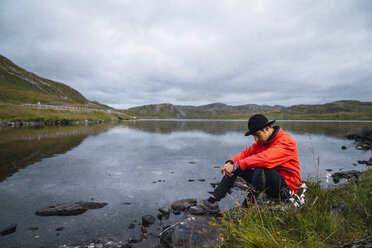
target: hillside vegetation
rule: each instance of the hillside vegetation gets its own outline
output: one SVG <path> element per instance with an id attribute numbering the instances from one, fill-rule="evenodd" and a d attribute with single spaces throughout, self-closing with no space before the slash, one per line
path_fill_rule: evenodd
<path id="1" fill-rule="evenodd" d="M 286 107 L 278 105 L 273 106 L 249 104 L 248 105 L 232 106 L 220 103 L 198 106 L 184 106 L 168 104 L 156 104 L 130 108 L 125 111 L 129 114 L 141 118 L 164 118 L 175 119 L 179 118 L 190 119 L 197 119 L 201 118 L 210 119 L 246 119 L 256 113 L 265 113 L 270 119 L 293 120 L 372 120 L 372 102 L 363 102 L 357 101 L 346 100 L 342 101 L 338 101 L 321 105 L 295 105 L 290 107 Z"/>
<path id="2" fill-rule="evenodd" d="M 113 108 L 99 103 L 87 100 L 81 93 L 65 84 L 43 78 L 16 65 L 4 56 L 0 55 L 0 122 L 27 121 L 53 121 L 66 120 L 70 121 L 89 120 L 120 119 L 127 119 L 130 117 L 123 112 L 117 111 L 113 112 Z M 92 111 L 45 109 L 34 108 L 21 106 L 26 103 L 36 104 L 40 102 L 42 104 L 51 105 L 90 108 L 90 109 L 109 110 L 112 112 Z"/>

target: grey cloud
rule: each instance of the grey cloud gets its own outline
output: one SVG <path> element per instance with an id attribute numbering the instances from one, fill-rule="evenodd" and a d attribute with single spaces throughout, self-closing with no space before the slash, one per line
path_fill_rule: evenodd
<path id="1" fill-rule="evenodd" d="M 307 103 L 322 103 L 343 99 L 368 100 L 372 92 L 371 79 L 372 48 L 371 41 L 372 5 L 370 1 L 280 1 L 269 0 L 253 1 L 116 1 L 10 1 L 0 0 L 0 53 L 8 57 L 18 64 L 42 76 L 66 83 L 79 91 L 88 98 L 115 106 L 128 107 L 153 103 L 169 102 L 174 104 L 197 105 L 219 102 L 235 105 L 252 103 L 289 105 Z"/>

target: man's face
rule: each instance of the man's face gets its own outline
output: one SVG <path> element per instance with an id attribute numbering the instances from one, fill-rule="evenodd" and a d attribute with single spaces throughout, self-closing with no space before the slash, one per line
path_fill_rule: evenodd
<path id="1" fill-rule="evenodd" d="M 269 131 L 269 129 L 270 128 L 266 127 L 262 130 L 259 130 L 254 133 L 253 134 L 255 140 L 257 143 L 257 141 L 263 144 L 265 144 L 267 140 L 268 140 L 271 135 Z"/>

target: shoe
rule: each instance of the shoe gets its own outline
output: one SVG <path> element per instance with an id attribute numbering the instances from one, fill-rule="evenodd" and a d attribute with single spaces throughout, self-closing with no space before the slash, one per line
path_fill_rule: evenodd
<path id="1" fill-rule="evenodd" d="M 215 214 L 219 214 L 220 210 L 218 204 L 218 202 L 212 203 L 206 200 L 202 200 L 198 206 L 194 206 L 190 207 L 188 211 L 190 214 L 197 215 Z"/>

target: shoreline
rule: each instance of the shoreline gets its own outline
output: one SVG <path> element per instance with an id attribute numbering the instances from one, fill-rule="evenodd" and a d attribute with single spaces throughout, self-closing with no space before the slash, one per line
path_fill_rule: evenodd
<path id="1" fill-rule="evenodd" d="M 89 120 L 81 121 L 61 120 L 55 121 L 25 121 L 5 122 L 0 122 L 0 128 L 15 127 L 13 128 L 29 127 L 33 127 L 52 126 L 65 126 L 72 125 L 101 124 L 106 122 L 106 120 L 101 120 L 87 121 Z"/>

